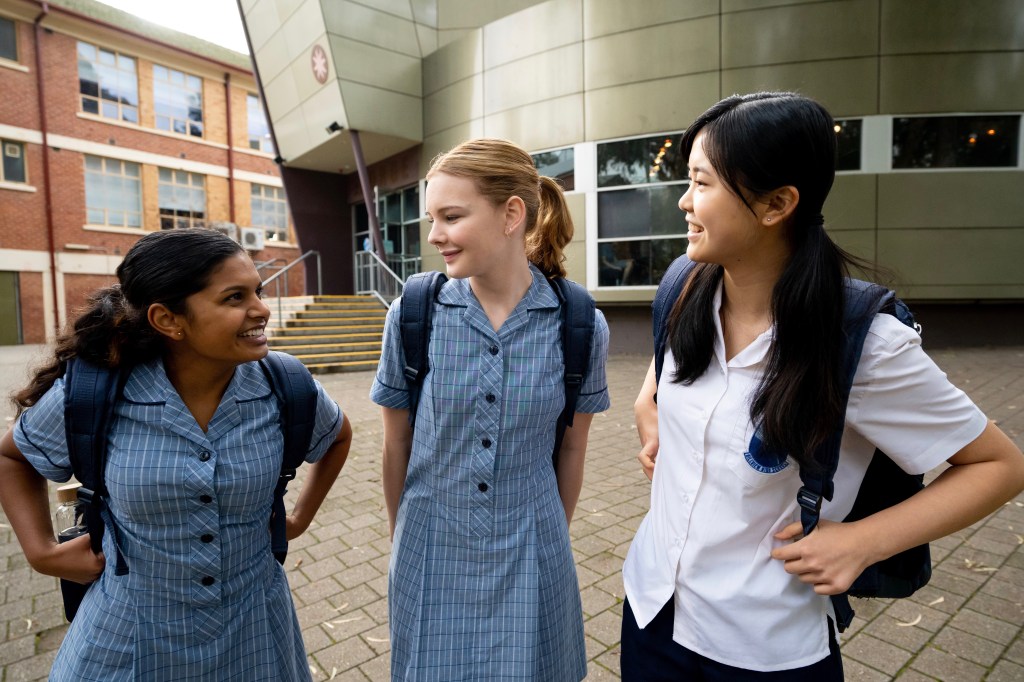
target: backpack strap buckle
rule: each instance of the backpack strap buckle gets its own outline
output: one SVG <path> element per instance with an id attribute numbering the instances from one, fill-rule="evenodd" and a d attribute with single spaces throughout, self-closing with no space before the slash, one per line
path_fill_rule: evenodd
<path id="1" fill-rule="evenodd" d="M 88 504 L 93 504 L 95 497 L 95 493 L 92 489 L 88 488 L 83 485 L 77 491 L 77 495 L 78 499 Z"/>
<path id="2" fill-rule="evenodd" d="M 566 372 L 564 375 L 564 383 L 569 386 L 576 387 L 581 386 L 583 379 L 583 374 L 575 372 Z"/>
<path id="3" fill-rule="evenodd" d="M 280 480 L 285 481 L 289 481 L 293 480 L 296 476 L 297 470 L 294 468 L 282 468 L 280 475 Z"/>
<path id="4" fill-rule="evenodd" d="M 803 485 L 798 492 L 797 497 L 798 503 L 802 509 L 819 515 L 823 500 L 823 496 L 812 491 Z"/>

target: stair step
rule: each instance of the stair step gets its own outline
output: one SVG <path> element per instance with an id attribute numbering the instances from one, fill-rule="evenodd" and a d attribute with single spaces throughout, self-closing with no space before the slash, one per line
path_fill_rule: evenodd
<path id="1" fill-rule="evenodd" d="M 376 309 L 360 309 L 356 310 L 346 309 L 331 309 L 327 310 L 311 309 L 296 311 L 292 320 L 344 319 L 356 318 L 377 319 L 385 320 L 386 314 L 386 310 L 378 306 Z"/>
<path id="2" fill-rule="evenodd" d="M 368 371 L 375 371 L 378 363 L 374 362 L 349 362 L 337 363 L 315 364 L 307 364 L 306 367 L 312 374 L 321 374 L 341 372 Z"/>
<path id="3" fill-rule="evenodd" d="M 350 333 L 332 335 L 303 335 L 272 337 L 270 340 L 271 344 L 279 349 L 286 347 L 332 343 L 340 344 L 349 343 L 372 343 L 379 348 L 382 337 L 382 333 L 378 331 Z"/>
<path id="4" fill-rule="evenodd" d="M 293 326 L 272 328 L 268 330 L 268 336 L 272 338 L 302 336 L 309 336 L 340 335 L 357 332 L 372 332 L 381 333 L 383 324 L 348 324 L 350 325 L 326 326 Z"/>
<path id="5" fill-rule="evenodd" d="M 293 353 L 294 356 L 298 358 L 305 364 L 341 363 L 354 361 L 375 363 L 379 361 L 380 353 L 380 349 L 364 352 L 339 352 L 317 353 Z"/>
<path id="6" fill-rule="evenodd" d="M 374 323 L 382 327 L 385 319 L 384 315 L 374 317 L 370 316 L 334 317 L 319 319 L 315 318 L 311 319 L 294 319 L 286 322 L 286 328 L 302 328 L 332 326 L 336 326 L 341 327 L 349 325 L 368 325 Z"/>
<path id="7" fill-rule="evenodd" d="M 373 352 L 379 356 L 381 349 L 381 340 L 361 342 L 339 342 L 332 339 L 325 339 L 321 342 L 300 344 L 292 344 L 281 346 L 271 343 L 271 348 L 297 356 L 320 353 L 360 352 L 358 353 Z"/>

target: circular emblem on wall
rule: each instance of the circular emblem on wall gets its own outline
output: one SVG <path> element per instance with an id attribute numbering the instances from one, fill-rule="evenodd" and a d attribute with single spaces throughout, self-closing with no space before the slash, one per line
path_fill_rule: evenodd
<path id="1" fill-rule="evenodd" d="M 317 44 L 313 48 L 311 52 L 311 66 L 314 76 L 318 83 L 323 84 L 327 81 L 329 72 L 328 58 L 324 49 L 321 45 Z"/>

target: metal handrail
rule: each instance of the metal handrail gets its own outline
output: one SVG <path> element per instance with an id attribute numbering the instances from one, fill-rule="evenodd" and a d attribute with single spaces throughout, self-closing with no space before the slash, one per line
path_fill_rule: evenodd
<path id="1" fill-rule="evenodd" d="M 383 260 L 375 253 L 371 251 L 361 251 L 356 253 L 357 266 L 356 271 L 356 294 L 371 294 L 388 307 L 392 301 L 400 296 L 404 287 L 404 280 Z"/>
<path id="2" fill-rule="evenodd" d="M 279 278 L 292 268 L 309 257 L 315 256 L 317 265 L 317 295 L 322 295 L 322 276 L 321 257 L 318 251 L 311 250 L 304 253 L 298 258 L 281 268 L 275 273 L 261 283 L 264 291 L 272 281 L 275 285 L 275 290 L 277 299 L 278 315 L 277 319 L 279 323 L 283 323 L 281 296 L 280 291 L 281 287 Z M 284 279 L 285 287 L 285 296 L 288 296 L 287 283 L 287 279 Z M 269 260 L 265 265 L 274 262 Z"/>

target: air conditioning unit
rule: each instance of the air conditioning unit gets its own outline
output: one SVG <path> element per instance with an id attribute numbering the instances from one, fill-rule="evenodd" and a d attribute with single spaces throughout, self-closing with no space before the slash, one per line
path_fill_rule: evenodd
<path id="1" fill-rule="evenodd" d="M 239 242 L 238 227 L 234 222 L 226 221 L 214 221 L 209 224 L 210 229 L 213 229 L 223 233 L 236 242 Z"/>
<path id="2" fill-rule="evenodd" d="M 253 251 L 259 251 L 264 249 L 265 232 L 264 228 L 245 227 L 240 228 L 240 243 L 246 250 Z"/>

